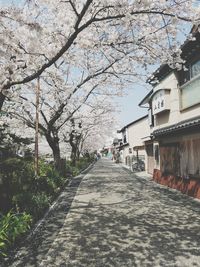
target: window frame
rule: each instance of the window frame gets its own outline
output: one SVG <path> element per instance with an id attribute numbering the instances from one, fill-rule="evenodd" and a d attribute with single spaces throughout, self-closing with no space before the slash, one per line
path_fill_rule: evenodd
<path id="1" fill-rule="evenodd" d="M 200 104 L 200 100 L 196 100 L 198 101 L 192 104 L 188 104 L 188 105 L 183 107 L 182 102 L 182 96 L 184 88 L 188 86 L 194 82 L 196 80 L 200 79 L 200 73 L 197 75 L 196 75 L 188 81 L 187 82 L 180 86 L 180 96 L 179 100 L 180 98 L 179 104 L 180 102 L 180 111 L 184 111 L 184 110 L 194 106 Z"/>
<path id="2" fill-rule="evenodd" d="M 200 66 L 200 59 L 196 59 L 196 60 L 190 63 L 189 68 L 190 72 L 189 75 L 190 73 L 189 77 L 190 75 L 190 80 L 189 81 L 200 75 L 200 70 L 199 73 L 193 76 L 192 73 L 192 67 L 198 63 L 198 61 Z"/>

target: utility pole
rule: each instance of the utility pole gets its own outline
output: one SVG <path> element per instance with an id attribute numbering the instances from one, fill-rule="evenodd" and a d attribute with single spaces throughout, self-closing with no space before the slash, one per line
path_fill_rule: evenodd
<path id="1" fill-rule="evenodd" d="M 39 148 L 38 144 L 39 138 L 39 105 L 40 89 L 40 79 L 39 76 L 37 80 L 36 91 L 36 109 L 35 126 L 35 166 L 34 164 L 35 168 L 35 176 L 37 177 L 39 174 Z"/>

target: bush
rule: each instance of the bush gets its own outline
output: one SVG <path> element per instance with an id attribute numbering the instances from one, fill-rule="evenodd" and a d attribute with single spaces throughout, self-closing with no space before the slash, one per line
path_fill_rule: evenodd
<path id="1" fill-rule="evenodd" d="M 88 158 L 80 158 L 79 161 L 77 161 L 76 167 L 80 170 L 82 170 L 88 166 L 89 162 Z"/>
<path id="2" fill-rule="evenodd" d="M 47 195 L 46 192 L 40 192 L 36 193 L 28 192 L 22 192 L 24 193 L 16 194 L 13 198 L 13 204 L 15 204 L 18 209 L 26 212 L 32 215 L 33 216 L 33 220 L 36 221 L 43 215 L 46 210 L 50 205 L 52 197 Z"/>
<path id="3" fill-rule="evenodd" d="M 44 209 L 46 209 L 47 205 L 57 194 L 63 186 L 67 178 L 60 176 L 58 172 L 55 170 L 53 165 L 45 163 L 44 160 L 40 160 L 39 164 L 40 170 L 40 177 L 35 177 L 34 172 L 34 167 L 33 163 L 34 162 L 19 158 L 10 158 L 0 163 L 0 168 L 2 171 L 0 175 L 0 179 L 2 180 L 2 185 L 0 185 L 0 210 L 5 213 L 12 208 L 18 211 L 27 211 L 31 213 L 33 209 L 35 210 L 34 204 L 35 198 L 34 196 L 37 196 L 38 201 L 41 200 L 41 205 L 44 204 Z"/>
<path id="4" fill-rule="evenodd" d="M 8 250 L 14 243 L 22 234 L 26 233 L 30 227 L 32 220 L 31 216 L 30 215 L 25 213 L 19 214 L 15 214 L 11 212 L 10 212 L 0 218 L 0 256 L 1 258 L 7 256 L 7 252 Z"/>
<path id="5" fill-rule="evenodd" d="M 47 195 L 45 192 L 39 192 L 37 193 L 32 195 L 32 204 L 29 208 L 31 214 L 33 214 L 34 218 L 37 219 L 41 218 L 41 217 L 50 205 L 51 203 L 52 197 Z"/>
<path id="6" fill-rule="evenodd" d="M 62 176 L 55 170 L 53 165 L 51 164 L 47 164 L 45 161 L 41 160 L 40 163 L 40 178 L 37 180 L 39 188 L 42 190 L 44 190 L 48 193 L 50 194 L 57 193 L 59 190 L 64 184 L 66 180 L 66 178 Z"/>
<path id="7" fill-rule="evenodd" d="M 57 195 L 60 190 L 66 182 L 66 178 L 58 173 L 54 168 L 53 164 L 46 163 L 44 160 L 39 160 L 40 176 L 35 178 L 33 160 L 14 157 L 13 158 L 9 158 L 0 162 L 0 167 L 1 171 L 0 176 L 1 183 L 0 184 L 0 211 L 7 214 L 1 217 L 0 218 L 0 257 L 5 257 L 9 249 L 19 237 L 25 233 L 29 228 L 32 221 L 35 222 L 42 217 L 44 213 L 48 208 Z M 74 177 L 79 174 L 82 170 L 86 168 L 93 159 L 89 157 L 84 157 L 77 161 L 76 166 L 72 166 L 70 161 L 65 163 L 65 172 L 69 174 L 72 173 Z M 7 211 L 11 209 L 18 213 L 9 212 Z"/>
<path id="8" fill-rule="evenodd" d="M 71 170 L 73 176 L 74 176 L 78 175 L 81 171 L 88 167 L 89 164 L 93 161 L 93 157 L 89 158 L 91 157 L 84 157 L 80 158 L 77 162 L 76 160 L 76 164 L 74 167 L 71 163 L 71 161 L 67 161 L 67 164 Z"/>
<path id="9" fill-rule="evenodd" d="M 33 215 L 31 212 L 31 207 L 33 206 L 32 199 L 32 195 L 33 193 L 29 191 L 25 191 L 27 192 L 20 192 L 14 195 L 12 199 L 12 203 L 16 210 L 20 211 L 24 211 L 29 213 Z"/>
<path id="10" fill-rule="evenodd" d="M 13 205 L 12 200 L 13 196 L 22 192 L 29 192 L 34 191 L 35 187 L 34 178 L 34 170 L 33 163 L 19 158 L 10 158 L 5 160 L 0 163 L 1 174 L 0 175 L 0 181 L 1 179 L 2 183 L 0 186 L 0 210 L 6 213 L 9 209 L 14 208 Z"/>
<path id="11" fill-rule="evenodd" d="M 18 214 L 10 213 L 1 217 L 0 220 L 0 257 L 5 256 L 8 250 L 12 245 L 18 236 L 26 232 L 30 224 L 30 217 L 35 222 L 42 217 L 44 213 L 48 208 L 57 195 L 60 190 L 66 182 L 66 178 L 63 177 L 55 170 L 53 165 L 45 163 L 44 160 L 40 160 L 39 164 L 40 170 L 40 177 L 35 177 L 33 161 L 16 157 L 14 158 L 10 158 L 0 162 L 0 167 L 1 171 L 0 176 L 1 183 L 0 184 L 0 212 L 6 214 L 11 209 Z"/>
<path id="12" fill-rule="evenodd" d="M 72 166 L 72 176 L 77 176 L 80 172 L 79 168 L 75 167 L 77 166 Z"/>
<path id="13" fill-rule="evenodd" d="M 9 189 L 10 193 L 14 194 L 19 191 L 23 189 L 24 190 L 31 190 L 33 185 L 32 180 L 33 182 L 34 174 L 34 170 L 33 163 L 28 161 L 17 158 L 10 158 L 0 163 L 1 173 L 1 178 L 3 182 L 3 184 L 7 185 L 8 189 Z"/>

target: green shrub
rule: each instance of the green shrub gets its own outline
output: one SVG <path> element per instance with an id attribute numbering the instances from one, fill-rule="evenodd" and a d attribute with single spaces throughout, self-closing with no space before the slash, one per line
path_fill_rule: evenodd
<path id="1" fill-rule="evenodd" d="M 80 158 L 76 165 L 79 170 L 82 170 L 88 167 L 88 166 L 92 161 L 91 162 L 90 158 L 82 157 L 84 158 Z"/>
<path id="2" fill-rule="evenodd" d="M 23 213 L 19 214 L 15 214 L 11 212 L 10 212 L 0 218 L 0 257 L 4 257 L 7 256 L 7 252 L 8 250 L 21 235 L 27 232 L 30 227 L 32 220 L 31 216 L 29 214 Z"/>
<path id="3" fill-rule="evenodd" d="M 50 205 L 51 203 L 52 197 L 47 195 L 45 192 L 39 192 L 37 193 L 32 195 L 32 201 L 30 209 L 30 213 L 33 214 L 34 218 L 38 219 L 41 218 L 41 217 Z"/>
<path id="4" fill-rule="evenodd" d="M 14 195 L 12 199 L 12 202 L 16 210 L 20 211 L 24 211 L 29 213 L 32 214 L 31 211 L 31 207 L 33 206 L 32 195 L 33 193 L 29 191 L 23 192 L 25 191 L 21 192 L 20 192 Z"/>
<path id="5" fill-rule="evenodd" d="M 1 172 L 0 175 L 0 181 L 1 179 L 2 183 L 0 186 L 0 210 L 4 212 L 8 211 L 9 209 L 14 208 L 13 206 L 12 199 L 14 195 L 24 192 L 30 192 L 34 190 L 35 188 L 33 163 L 19 158 L 10 158 L 1 162 L 0 165 Z"/>
<path id="6" fill-rule="evenodd" d="M 0 163 L 0 167 L 2 171 L 0 175 L 0 179 L 4 182 L 0 186 L 0 211 L 5 212 L 12 208 L 18 211 L 25 211 L 31 214 L 35 218 L 39 218 L 38 214 L 41 215 L 44 210 L 48 207 L 51 200 L 55 198 L 57 194 L 63 186 L 66 180 L 66 179 L 58 174 L 53 165 L 45 163 L 44 160 L 40 160 L 39 164 L 40 170 L 40 176 L 35 178 L 34 171 L 34 167 L 33 163 L 34 162 L 19 158 L 10 158 Z"/>
<path id="7" fill-rule="evenodd" d="M 81 171 L 88 167 L 88 166 L 93 160 L 93 158 L 87 157 L 81 157 L 77 162 L 76 160 L 76 164 L 74 167 L 71 162 L 72 161 L 67 161 L 67 164 L 71 170 L 72 175 L 74 176 L 78 175 Z"/>
<path id="8" fill-rule="evenodd" d="M 57 193 L 59 190 L 64 184 L 66 180 L 66 178 L 62 176 L 55 170 L 53 165 L 47 163 L 41 160 L 40 163 L 40 177 L 38 180 L 39 188 L 46 191 L 47 193 L 52 194 Z"/>
<path id="9" fill-rule="evenodd" d="M 72 174 L 73 176 L 77 176 L 80 172 L 79 168 L 78 168 L 75 166 L 73 166 L 72 169 Z"/>
<path id="10" fill-rule="evenodd" d="M 47 195 L 47 193 L 45 192 L 39 192 L 35 193 L 31 192 L 25 192 L 18 194 L 13 197 L 13 202 L 19 209 L 24 211 L 32 215 L 34 219 L 34 221 L 38 220 L 44 213 L 50 205 L 52 200 L 52 196 Z"/>
<path id="11" fill-rule="evenodd" d="M 6 160 L 2 162 L 1 162 L 0 166 L 1 170 L 1 177 L 4 184 L 7 184 L 8 188 L 9 186 L 12 194 L 13 193 L 20 191 L 21 189 L 28 190 L 32 188 L 33 183 L 32 183 L 34 175 L 34 167 L 32 162 L 28 162 L 24 160 L 17 158 L 10 158 Z"/>

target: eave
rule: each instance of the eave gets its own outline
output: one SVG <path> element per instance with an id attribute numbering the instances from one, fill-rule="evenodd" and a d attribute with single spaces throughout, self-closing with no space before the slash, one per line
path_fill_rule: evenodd
<path id="1" fill-rule="evenodd" d="M 149 103 L 151 96 L 153 93 L 153 88 L 141 101 L 138 105 L 138 106 L 142 107 L 144 105 Z"/>
<path id="2" fill-rule="evenodd" d="M 158 137 L 164 136 L 170 134 L 177 133 L 183 130 L 189 129 L 196 126 L 200 126 L 200 116 L 187 120 L 183 121 L 176 124 L 156 130 L 152 133 L 155 138 Z"/>

